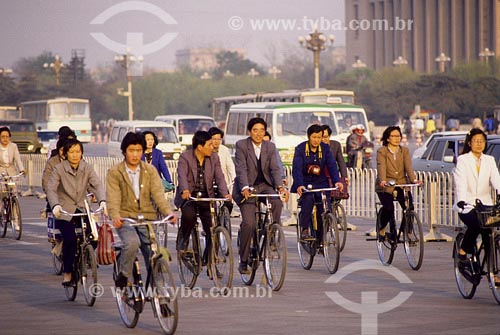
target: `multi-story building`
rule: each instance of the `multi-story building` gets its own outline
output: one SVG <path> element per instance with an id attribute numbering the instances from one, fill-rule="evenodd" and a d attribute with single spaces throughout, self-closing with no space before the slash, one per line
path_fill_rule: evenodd
<path id="1" fill-rule="evenodd" d="M 346 42 L 347 50 L 346 67 L 351 67 L 358 59 L 374 70 L 394 65 L 394 60 L 406 61 L 415 72 L 430 73 L 443 69 L 444 65 L 452 67 L 460 63 L 481 59 L 486 60 L 495 53 L 498 58 L 500 54 L 500 0 L 346 0 Z M 446 56 L 442 62 L 436 60 L 442 53 Z"/>
<path id="2" fill-rule="evenodd" d="M 195 71 L 206 71 L 213 70 L 217 65 L 216 55 L 221 52 L 226 51 L 236 52 L 244 58 L 246 57 L 246 49 L 233 49 L 211 48 L 192 48 L 190 49 L 184 49 L 176 51 L 176 62 L 178 68 L 183 67 L 188 67 Z"/>

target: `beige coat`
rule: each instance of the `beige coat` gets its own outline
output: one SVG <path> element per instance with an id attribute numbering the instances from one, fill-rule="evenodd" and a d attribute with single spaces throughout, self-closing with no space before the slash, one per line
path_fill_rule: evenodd
<path id="1" fill-rule="evenodd" d="M 392 193 L 395 187 L 386 187 L 382 189 L 379 184 L 382 181 L 396 180 L 396 184 L 405 184 L 416 180 L 416 176 L 411 164 L 411 158 L 409 150 L 407 147 L 400 146 L 395 156 L 390 152 L 387 146 L 383 146 L 377 150 L 377 167 L 376 192 L 384 191 L 388 193 Z"/>
<path id="2" fill-rule="evenodd" d="M 130 218 L 137 219 L 138 214 L 143 214 L 147 220 L 157 220 L 157 212 L 156 208 L 165 216 L 169 215 L 172 211 L 169 203 L 164 196 L 164 191 L 160 177 L 154 166 L 141 161 L 140 164 L 140 193 L 139 200 L 136 199 L 131 181 L 125 169 L 125 160 L 109 169 L 106 182 L 107 206 L 108 214 L 111 219 L 120 218 Z"/>
<path id="3" fill-rule="evenodd" d="M 16 144 L 12 142 L 10 142 L 7 147 L 8 157 L 8 162 L 4 161 L 2 156 L 0 152 L 0 173 L 5 171 L 9 176 L 15 175 L 22 171 L 25 171 L 20 155 L 18 148 Z M 16 169 L 17 166 L 17 171 Z"/>

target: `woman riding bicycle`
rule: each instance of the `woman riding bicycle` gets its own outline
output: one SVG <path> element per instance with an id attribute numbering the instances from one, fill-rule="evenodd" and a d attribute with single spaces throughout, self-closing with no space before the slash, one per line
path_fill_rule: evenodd
<path id="1" fill-rule="evenodd" d="M 300 218 L 301 236 L 303 239 L 311 237 L 309 229 L 312 221 L 312 212 L 314 204 L 321 202 L 321 193 L 313 193 L 309 194 L 305 193 L 308 184 L 315 188 L 329 188 L 329 182 L 324 168 L 327 167 L 333 183 L 342 191 L 343 185 L 340 181 L 337 167 L 335 159 L 332 154 L 328 145 L 322 142 L 323 133 L 323 129 L 321 125 L 310 125 L 307 130 L 308 141 L 303 142 L 296 147 L 294 155 L 292 172 L 293 178 L 293 183 L 291 188 L 291 192 L 296 193 L 300 196 L 301 205 L 302 209 Z M 321 214 L 324 211 L 322 205 L 318 205 L 318 227 L 321 236 L 322 229 Z"/>
<path id="2" fill-rule="evenodd" d="M 8 127 L 0 127 L 0 172 L 6 172 L 10 176 L 17 174 L 16 170 L 20 173 L 25 173 L 25 171 L 20 155 L 17 145 L 10 140 L 11 136 L 11 133 Z"/>
<path id="3" fill-rule="evenodd" d="M 474 128 L 468 132 L 462 154 L 458 158 L 456 167 L 453 173 L 455 185 L 455 195 L 456 203 L 453 208 L 458 214 L 460 219 L 467 227 L 461 247 L 459 250 L 459 256 L 462 261 L 467 261 L 467 254 L 473 254 L 477 237 L 481 231 L 480 224 L 476 211 L 473 206 L 476 199 L 480 199 L 483 204 L 492 206 L 493 202 L 490 185 L 494 187 L 498 193 L 500 190 L 500 175 L 494 157 L 483 153 L 487 146 L 487 136 L 480 128 Z M 483 237 L 483 243 L 488 244 L 490 239 Z"/>
<path id="4" fill-rule="evenodd" d="M 382 205 L 381 212 L 380 227 L 378 239 L 383 240 L 386 238 L 385 234 L 387 224 L 394 218 L 394 199 L 396 198 L 402 208 L 406 209 L 403 189 L 389 186 L 389 181 L 393 180 L 398 184 L 404 184 L 410 182 L 422 184 L 417 178 L 411 164 L 411 156 L 408 148 L 400 145 L 402 134 L 400 127 L 396 126 L 390 126 L 384 130 L 381 141 L 383 146 L 378 149 L 377 154 L 377 168 L 376 191 Z M 408 192 L 409 200 L 409 207 L 413 206 L 413 200 L 410 192 Z M 393 196 L 396 191 L 396 197 Z"/>
<path id="5" fill-rule="evenodd" d="M 88 193 L 92 192 L 100 204 L 101 209 L 106 213 L 105 193 L 101 181 L 92 167 L 82 159 L 83 151 L 83 146 L 81 142 L 76 139 L 68 139 L 64 146 L 63 154 L 66 159 L 59 164 L 55 166 L 47 184 L 47 198 L 52 209 L 54 216 L 58 219 L 58 223 L 63 237 L 63 267 L 64 277 L 62 282 L 63 286 L 69 286 L 73 285 L 72 276 L 71 277 L 77 244 L 77 239 L 75 231 L 75 225 L 79 222 L 78 218 L 64 216 L 61 211 L 63 209 L 68 212 L 73 213 L 79 213 L 83 212 L 85 207 L 84 201 Z"/>

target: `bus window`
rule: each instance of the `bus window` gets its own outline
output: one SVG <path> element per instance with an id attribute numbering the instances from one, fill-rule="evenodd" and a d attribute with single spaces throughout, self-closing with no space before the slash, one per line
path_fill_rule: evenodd
<path id="1" fill-rule="evenodd" d="M 71 116 L 89 117 L 89 106 L 88 104 L 80 103 L 73 103 L 72 105 Z"/>
<path id="2" fill-rule="evenodd" d="M 55 103 L 49 105 L 49 118 L 56 118 L 54 119 L 62 118 L 66 117 L 68 114 L 68 105 L 65 103 Z"/>
<path id="3" fill-rule="evenodd" d="M 225 134 L 236 135 L 237 133 L 238 117 L 238 113 L 230 113 L 228 118 L 227 125 L 226 130 L 227 128 L 227 133 Z"/>
<path id="4" fill-rule="evenodd" d="M 241 113 L 239 115 L 237 127 L 237 135 L 242 135 L 246 134 L 247 120 L 248 114 L 246 113 Z"/>

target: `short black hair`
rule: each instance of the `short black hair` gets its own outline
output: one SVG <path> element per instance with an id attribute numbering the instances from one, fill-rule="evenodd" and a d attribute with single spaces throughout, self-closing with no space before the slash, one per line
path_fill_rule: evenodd
<path id="1" fill-rule="evenodd" d="M 136 132 L 128 132 L 124 137 L 122 140 L 120 148 L 122 152 L 123 155 L 125 155 L 127 148 L 131 145 L 136 145 L 138 144 L 142 146 L 143 150 L 143 152 L 146 148 L 146 142 L 143 134 L 139 132 L 135 133 Z"/>
<path id="2" fill-rule="evenodd" d="M 63 126 L 59 128 L 58 133 L 58 138 L 62 138 L 64 139 L 71 138 L 75 138 L 77 137 L 74 131 L 68 126 Z"/>
<path id="3" fill-rule="evenodd" d="M 73 138 L 65 140 L 63 150 L 63 154 L 66 158 L 67 157 L 67 153 L 70 149 L 72 147 L 76 145 L 80 146 L 80 148 L 83 156 L 84 151 L 83 146 L 83 145 L 80 141 L 75 138 Z"/>
<path id="4" fill-rule="evenodd" d="M 198 145 L 204 146 L 208 140 L 211 140 L 211 136 L 207 131 L 203 131 L 199 130 L 200 131 L 196 131 L 192 139 L 192 145 L 193 149 L 196 149 Z"/>
<path id="5" fill-rule="evenodd" d="M 217 135 L 217 134 L 221 135 L 221 138 L 224 138 L 224 131 L 223 131 L 220 129 L 216 127 L 211 127 L 208 131 L 208 133 L 212 136 Z"/>
<path id="6" fill-rule="evenodd" d="M 325 124 L 321 126 L 323 131 L 325 131 L 325 129 L 330 137 L 332 133 L 332 130 L 330 126 L 326 124 Z"/>
<path id="7" fill-rule="evenodd" d="M 155 133 L 151 131 L 147 130 L 141 133 L 144 135 L 144 139 L 148 133 L 150 136 L 151 134 L 154 140 L 153 148 L 155 148 L 158 144 L 158 139 Z"/>
<path id="8" fill-rule="evenodd" d="M 467 133 L 463 149 L 461 154 L 465 154 L 471 151 L 471 147 L 470 143 L 472 139 L 475 135 L 482 135 L 485 141 L 485 145 L 483 151 L 483 152 L 486 150 L 487 146 L 487 136 L 485 132 L 479 128 L 473 128 Z"/>
<path id="9" fill-rule="evenodd" d="M 307 128 L 307 135 L 308 139 L 313 133 L 323 133 L 323 129 L 321 125 L 315 124 L 313 124 Z"/>
<path id="10" fill-rule="evenodd" d="M 266 130 L 265 133 L 265 135 L 263 135 L 269 137 L 269 140 L 273 139 L 272 138 L 271 134 Z"/>
<path id="11" fill-rule="evenodd" d="M 248 131 L 251 131 L 254 125 L 259 124 L 265 125 L 264 126 L 264 130 L 267 130 L 267 124 L 264 119 L 263 119 L 259 117 L 254 117 L 248 121 L 247 128 Z"/>
<path id="12" fill-rule="evenodd" d="M 10 137 L 11 137 L 11 133 L 9 127 L 5 126 L 1 127 L 0 128 L 0 133 L 6 131 L 8 132 L 9 136 Z"/>

